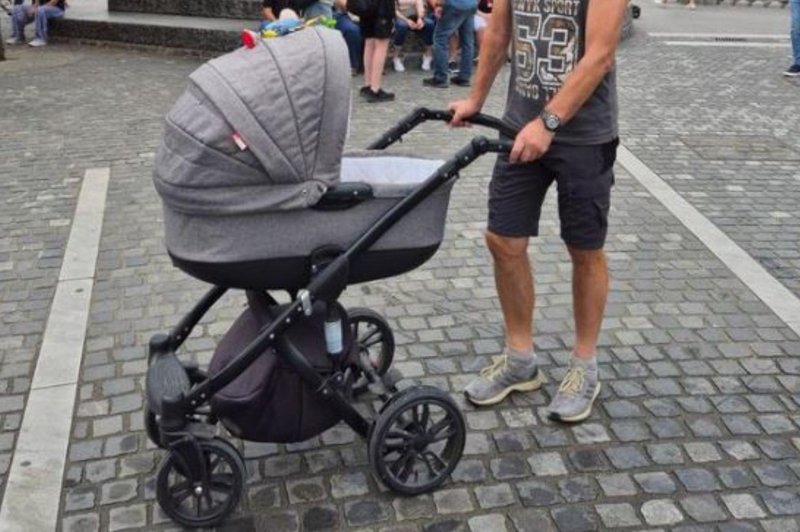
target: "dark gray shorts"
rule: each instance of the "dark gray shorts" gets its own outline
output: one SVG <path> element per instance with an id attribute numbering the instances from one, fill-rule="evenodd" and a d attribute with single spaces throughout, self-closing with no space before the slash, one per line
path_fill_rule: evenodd
<path id="1" fill-rule="evenodd" d="M 578 249 L 593 250 L 602 248 L 606 238 L 611 188 L 614 182 L 613 166 L 616 159 L 617 139 L 605 144 L 586 146 L 567 145 L 554 143 L 542 158 L 532 163 L 510 164 L 506 155 L 499 156 L 494 169 L 489 192 L 489 214 L 488 227 L 491 232 L 502 236 L 521 237 L 538 235 L 541 208 L 547 191 L 553 181 L 557 182 L 559 215 L 561 227 L 561 237 L 567 245 Z"/>

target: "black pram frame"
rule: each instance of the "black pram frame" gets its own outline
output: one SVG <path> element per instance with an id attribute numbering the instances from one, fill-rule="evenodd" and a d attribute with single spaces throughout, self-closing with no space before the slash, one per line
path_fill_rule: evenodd
<path id="1" fill-rule="evenodd" d="M 380 479 L 390 488 L 404 494 L 416 494 L 432 490 L 446 480 L 459 461 L 463 450 L 466 433 L 463 417 L 452 399 L 436 387 L 418 386 L 398 392 L 390 372 L 382 375 L 365 361 L 360 368 L 370 387 L 385 403 L 375 421 L 364 418 L 341 391 L 342 375 L 337 372 L 327 376 L 320 373 L 288 337 L 287 330 L 313 314 L 315 303 L 335 304 L 347 285 L 349 264 L 377 241 L 398 221 L 440 187 L 459 177 L 459 172 L 485 153 L 510 152 L 511 142 L 477 136 L 444 163 L 418 187 L 388 210 L 379 220 L 339 255 L 313 265 L 314 275 L 306 288 L 290 294 L 291 302 L 281 305 L 266 295 L 279 311 L 254 339 L 220 371 L 211 377 L 190 363 L 182 363 L 175 354 L 199 322 L 229 288 L 218 286 L 211 288 L 169 334 L 157 334 L 150 339 L 146 385 L 147 405 L 145 425 L 150 439 L 157 445 L 170 451 L 159 470 L 156 487 L 157 501 L 172 519 L 187 527 L 213 526 L 225 519 L 237 506 L 245 476 L 243 460 L 236 449 L 224 439 L 215 436 L 216 417 L 209 407 L 211 399 L 240 375 L 270 348 L 301 377 L 302 381 L 359 435 L 370 442 L 370 460 Z M 418 107 L 369 146 L 368 150 L 382 150 L 399 141 L 414 128 L 427 121 L 451 121 L 452 112 Z M 479 114 L 468 119 L 469 123 L 495 129 L 504 137 L 513 138 L 517 133 L 514 128 L 494 117 Z M 416 484 L 403 477 L 412 459 L 405 456 L 421 456 L 430 472 L 428 481 Z M 436 405 L 455 426 L 427 427 L 430 405 Z M 446 457 L 428 455 L 428 445 L 443 438 L 443 428 L 447 428 Z M 395 464 L 382 462 L 387 445 L 401 448 L 405 453 Z M 393 443 L 387 441 L 398 434 L 400 439 Z M 405 423 L 398 428 L 398 418 Z"/>

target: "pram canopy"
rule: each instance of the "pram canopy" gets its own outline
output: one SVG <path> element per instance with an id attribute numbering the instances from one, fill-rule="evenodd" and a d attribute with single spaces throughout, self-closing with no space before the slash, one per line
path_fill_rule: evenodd
<path id="1" fill-rule="evenodd" d="M 315 204 L 327 188 L 338 181 L 350 110 L 350 71 L 346 45 L 337 32 L 323 28 L 311 28 L 283 37 L 262 41 L 252 49 L 242 48 L 206 63 L 190 75 L 189 86 L 168 115 L 164 139 L 156 161 L 155 184 L 164 201 L 173 209 L 192 214 L 213 216 L 301 208 Z"/>

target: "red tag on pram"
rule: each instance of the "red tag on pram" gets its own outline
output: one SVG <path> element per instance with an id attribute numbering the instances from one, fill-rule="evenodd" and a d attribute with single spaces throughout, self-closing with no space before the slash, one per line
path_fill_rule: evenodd
<path id="1" fill-rule="evenodd" d="M 232 138 L 235 143 L 241 151 L 247 150 L 248 146 L 247 145 L 242 138 L 238 133 L 233 133 Z"/>

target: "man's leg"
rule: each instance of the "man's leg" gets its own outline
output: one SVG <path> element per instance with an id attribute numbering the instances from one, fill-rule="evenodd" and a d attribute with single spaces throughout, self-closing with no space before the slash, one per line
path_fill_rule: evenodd
<path id="1" fill-rule="evenodd" d="M 538 369 L 532 341 L 532 320 L 534 305 L 534 287 L 530 261 L 527 252 L 529 236 L 538 235 L 538 222 L 542 203 L 553 177 L 545 168 L 538 164 L 510 164 L 505 156 L 500 156 L 497 162 L 489 189 L 489 217 L 486 242 L 493 259 L 495 279 L 505 327 L 505 346 L 502 357 L 495 357 L 493 365 L 482 370 L 479 376 L 466 386 L 465 395 L 473 404 L 486 405 L 498 403 L 513 391 L 534 391 L 545 381 Z"/>
<path id="2" fill-rule="evenodd" d="M 347 44 L 350 60 L 351 68 L 355 71 L 361 70 L 363 58 L 363 41 L 359 27 L 350 18 L 346 13 L 337 12 L 333 15 L 336 21 L 336 27 L 342 34 Z"/>
<path id="3" fill-rule="evenodd" d="M 535 294 L 530 262 L 527 251 L 529 238 L 525 237 L 505 237 L 486 231 L 486 242 L 493 259 L 495 283 L 504 319 L 506 345 L 513 350 L 522 353 L 530 352 L 532 348 L 532 319 L 535 301 Z"/>
<path id="4" fill-rule="evenodd" d="M 376 39 L 372 38 L 366 38 L 364 42 L 364 53 L 363 57 L 364 75 L 364 87 L 371 87 L 372 68 Z"/>
<path id="5" fill-rule="evenodd" d="M 573 292 L 573 310 L 576 333 L 576 342 L 567 372 L 549 406 L 549 419 L 567 422 L 578 422 L 588 417 L 601 388 L 598 377 L 597 354 L 597 343 L 608 293 L 608 270 L 603 248 L 606 239 L 611 188 L 614 181 L 613 169 L 617 142 L 613 141 L 602 145 L 592 146 L 555 146 L 546 154 L 558 172 L 559 210 L 562 238 L 567 245 L 573 264 L 572 286 Z"/>
<path id="6" fill-rule="evenodd" d="M 578 358 L 589 359 L 596 355 L 598 340 L 609 289 L 609 277 L 606 258 L 603 250 L 582 250 L 567 246 L 573 263 L 572 284 L 576 340 L 574 350 L 575 354 Z"/>
<path id="7" fill-rule="evenodd" d="M 24 28 L 29 20 L 29 6 L 19 5 L 15 5 L 12 14 L 12 28 L 11 37 L 19 41 L 24 41 L 25 37 Z"/>

